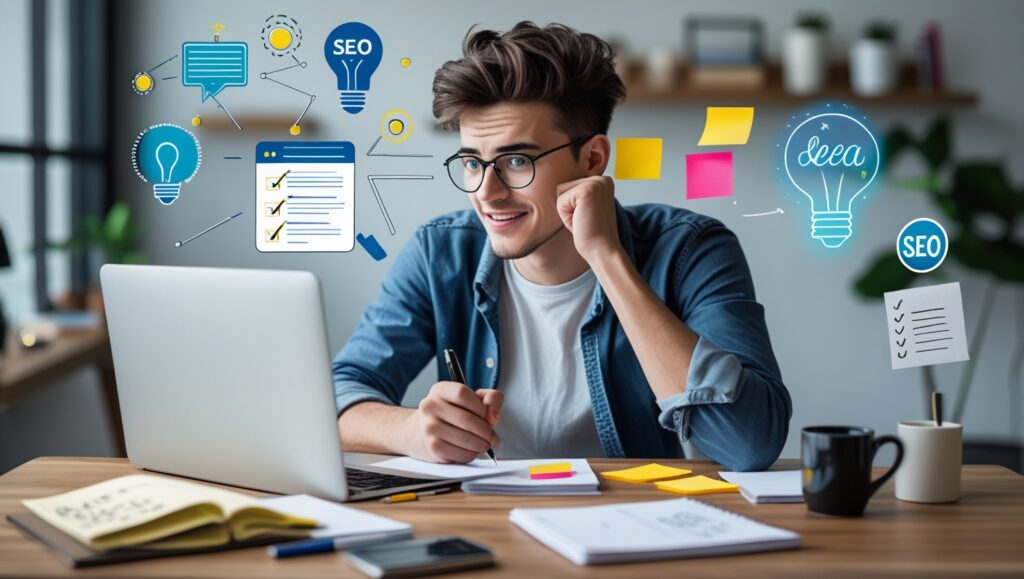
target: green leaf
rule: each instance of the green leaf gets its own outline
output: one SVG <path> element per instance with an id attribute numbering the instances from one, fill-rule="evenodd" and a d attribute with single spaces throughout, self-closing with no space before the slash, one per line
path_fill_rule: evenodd
<path id="1" fill-rule="evenodd" d="M 882 150 L 882 167 L 887 170 L 905 150 L 916 148 L 916 143 L 907 130 L 902 127 L 898 126 L 887 133 Z"/>
<path id="2" fill-rule="evenodd" d="M 946 162 L 949 157 L 950 149 L 950 126 L 948 118 L 940 117 L 931 125 L 924 139 L 920 144 L 919 149 L 922 155 L 928 164 L 932 172 L 937 172 L 940 167 Z"/>
<path id="3" fill-rule="evenodd" d="M 993 241 L 984 240 L 969 230 L 963 230 L 959 237 L 951 241 L 949 252 L 957 261 L 970 268 L 991 274 L 1000 279 L 1009 282 L 1024 283 L 1024 247 L 1007 240 Z"/>
<path id="4" fill-rule="evenodd" d="M 1021 194 L 1014 190 L 1008 181 L 1002 163 L 989 161 L 959 164 L 953 172 L 951 196 L 965 215 L 972 215 L 979 212 L 990 212 L 998 215 L 1011 229 L 1017 216 L 1022 210 Z"/>
<path id="5" fill-rule="evenodd" d="M 118 202 L 112 206 L 107 215 L 104 234 L 108 241 L 120 241 L 123 237 L 125 230 L 130 218 L 130 208 L 124 203 Z"/>
<path id="6" fill-rule="evenodd" d="M 866 298 L 881 299 L 885 292 L 900 290 L 909 287 L 918 274 L 913 273 L 904 267 L 895 252 L 887 251 L 878 255 L 865 273 L 855 281 L 854 289 L 861 296 Z"/>

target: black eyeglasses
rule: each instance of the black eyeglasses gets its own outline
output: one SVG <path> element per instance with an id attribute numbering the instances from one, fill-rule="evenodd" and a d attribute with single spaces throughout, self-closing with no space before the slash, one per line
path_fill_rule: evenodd
<path id="1" fill-rule="evenodd" d="M 593 137 L 585 137 L 574 140 L 562 145 L 535 155 L 523 153 L 506 153 L 495 156 L 491 161 L 485 161 L 478 156 L 457 153 L 444 161 L 444 165 L 447 169 L 450 179 L 457 188 L 467 193 L 476 193 L 482 185 L 487 167 L 492 165 L 499 180 L 510 189 L 521 189 L 530 185 L 536 177 L 535 162 L 544 157 L 565 148 L 583 143 Z"/>

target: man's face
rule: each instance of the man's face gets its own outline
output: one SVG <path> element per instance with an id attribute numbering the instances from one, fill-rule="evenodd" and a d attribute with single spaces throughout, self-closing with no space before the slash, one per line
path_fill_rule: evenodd
<path id="1" fill-rule="evenodd" d="M 527 256 L 563 230 L 563 224 L 556 210 L 556 185 L 585 176 L 585 168 L 568 147 L 537 160 L 535 176 L 531 184 L 522 189 L 510 189 L 496 176 L 493 165 L 486 168 L 483 182 L 476 194 L 470 194 L 470 200 L 488 232 L 493 252 L 500 258 L 517 259 Z M 543 103 L 501 103 L 466 110 L 459 118 L 461 141 L 460 153 L 474 155 L 488 162 L 497 155 L 512 152 L 536 155 L 567 143 L 572 139 L 555 127 L 555 108 Z"/>

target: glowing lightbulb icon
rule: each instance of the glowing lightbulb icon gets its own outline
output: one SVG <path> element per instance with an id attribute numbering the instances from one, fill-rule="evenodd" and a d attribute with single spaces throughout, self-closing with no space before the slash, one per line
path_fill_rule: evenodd
<path id="1" fill-rule="evenodd" d="M 852 235 L 854 202 L 864 197 L 878 174 L 881 155 L 880 148 L 866 117 L 847 105 L 828 104 L 813 111 L 808 111 L 793 117 L 787 125 L 784 145 L 780 146 L 782 157 L 778 169 L 784 179 L 810 201 L 811 217 L 811 237 L 819 241 L 827 248 L 838 248 Z"/>
<path id="2" fill-rule="evenodd" d="M 366 92 L 370 87 L 370 80 L 380 63 L 383 51 L 380 36 L 370 27 L 360 22 L 348 22 L 338 26 L 329 33 L 325 41 L 324 50 L 325 59 L 336 76 L 340 102 L 344 111 L 355 115 L 364 109 L 366 101 Z"/>
<path id="3" fill-rule="evenodd" d="M 154 197 L 165 205 L 171 205 L 179 196 L 181 185 L 192 180 L 195 176 L 201 163 L 201 149 L 198 141 L 190 132 L 179 126 L 171 124 L 161 124 L 147 128 L 138 135 L 132 149 L 132 161 L 135 171 L 144 182 L 153 182 Z"/>

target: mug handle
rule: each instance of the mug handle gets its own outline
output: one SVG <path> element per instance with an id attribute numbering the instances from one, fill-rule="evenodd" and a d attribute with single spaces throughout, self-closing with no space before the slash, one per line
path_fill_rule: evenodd
<path id="1" fill-rule="evenodd" d="M 879 478 L 870 484 L 868 496 L 871 497 L 895 472 L 902 462 L 904 451 L 904 447 L 900 439 L 894 436 L 885 435 L 877 438 L 874 442 L 874 449 L 872 453 L 872 460 L 880 447 L 887 443 L 892 443 L 896 445 L 896 456 L 893 465 Z"/>

